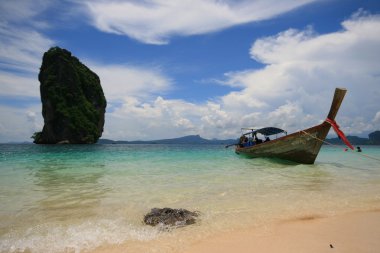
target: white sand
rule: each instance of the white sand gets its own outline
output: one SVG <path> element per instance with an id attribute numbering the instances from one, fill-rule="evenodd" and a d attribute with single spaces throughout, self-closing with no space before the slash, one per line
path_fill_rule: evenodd
<path id="1" fill-rule="evenodd" d="M 106 252 L 113 253 L 126 252 L 130 253 L 141 252 L 195 253 L 252 253 L 256 252 L 261 253 L 346 253 L 376 253 L 380 252 L 380 210 L 355 213 L 330 217 L 301 217 L 295 220 L 284 221 L 259 228 L 252 228 L 214 235 L 197 241 L 185 246 L 185 248 L 166 244 L 163 248 L 159 240 L 135 243 L 127 243 L 123 245 L 112 245 L 99 248 L 92 253 L 101 253 Z"/>
<path id="2" fill-rule="evenodd" d="M 284 222 L 279 223 L 265 229 L 266 231 L 255 229 L 251 229 L 218 235 L 198 242 L 185 251 L 187 253 L 224 253 L 230 252 L 249 253 L 255 252 L 266 253 L 294 253 L 298 252 L 317 253 L 322 253 L 326 252 L 333 253 L 371 253 L 380 252 L 380 211 L 371 211 L 373 212 L 358 213 L 340 216 L 324 218 L 306 217 L 302 219 Z"/>

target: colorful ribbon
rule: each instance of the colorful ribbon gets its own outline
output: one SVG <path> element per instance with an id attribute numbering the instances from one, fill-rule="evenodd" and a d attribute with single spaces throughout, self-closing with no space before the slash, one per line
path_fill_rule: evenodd
<path id="1" fill-rule="evenodd" d="M 325 121 L 329 123 L 333 128 L 334 130 L 340 138 L 350 149 L 354 150 L 354 148 L 348 140 L 344 134 L 340 129 L 339 125 L 334 120 L 327 118 L 326 119 Z"/>

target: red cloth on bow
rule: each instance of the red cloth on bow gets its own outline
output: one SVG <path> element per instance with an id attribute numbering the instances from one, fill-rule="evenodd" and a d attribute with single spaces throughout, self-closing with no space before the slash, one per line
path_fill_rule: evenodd
<path id="1" fill-rule="evenodd" d="M 334 121 L 336 120 L 332 120 L 328 118 L 327 117 L 325 121 L 329 123 L 333 128 L 334 130 L 341 139 L 350 149 L 354 150 L 354 148 L 348 140 L 344 134 L 339 128 L 339 125 Z"/>

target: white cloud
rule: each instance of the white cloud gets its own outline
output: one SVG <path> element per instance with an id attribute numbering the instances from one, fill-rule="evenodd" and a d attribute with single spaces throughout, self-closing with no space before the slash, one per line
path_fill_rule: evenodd
<path id="1" fill-rule="evenodd" d="M 379 87 L 380 71 L 380 16 L 360 13 L 342 23 L 342 30 L 327 34 L 320 35 L 309 26 L 304 30 L 289 29 L 273 36 L 262 38 L 254 42 L 250 51 L 251 57 L 265 64 L 264 68 L 253 70 L 245 70 L 226 73 L 224 84 L 241 89 L 212 100 L 197 104 L 182 100 L 162 98 L 164 93 L 173 88 L 173 81 L 159 68 L 138 67 L 127 65 L 105 65 L 90 61 L 87 65 L 99 75 L 109 104 L 114 104 L 112 109 L 107 108 L 104 138 L 131 140 L 136 139 L 156 139 L 176 137 L 188 134 L 198 134 L 207 138 L 232 138 L 238 136 L 240 127 L 251 126 L 278 126 L 292 131 L 317 124 L 327 116 L 334 88 L 341 86 L 349 89 L 338 116 L 338 122 L 348 134 L 359 134 L 379 127 L 379 103 L 380 91 Z M 38 58 L 38 68 L 41 58 L 23 48 L 23 38 L 15 37 L 20 42 L 15 49 L 9 48 L 18 57 L 10 58 L 4 53 L 0 55 L 0 60 L 6 62 L 8 69 L 14 64 L 16 69 L 24 70 L 24 75 L 0 72 L 1 88 L 0 95 L 19 95 L 38 96 L 38 83 L 33 70 Z M 31 133 L 42 129 L 41 109 L 39 105 L 34 108 L 24 108 L 0 107 L 0 141 L 17 140 L 28 140 Z M 192 29 L 190 21 L 188 33 L 180 33 L 178 28 L 170 30 L 164 26 L 163 31 L 148 33 L 150 39 L 162 44 L 173 34 L 186 35 L 200 32 Z M 36 51 L 49 44 L 50 40 L 37 32 L 34 37 Z M 228 2 L 206 2 L 217 7 L 232 8 Z M 127 2 L 140 8 L 150 8 L 152 2 L 146 3 Z M 10 26 L 3 22 L 5 31 L 11 34 Z M 23 61 L 28 62 L 27 66 L 22 65 Z M 105 3 L 97 0 L 96 4 Z M 104 25 L 108 24 L 107 16 Z M 26 124 L 29 128 L 23 129 Z"/>
<path id="2" fill-rule="evenodd" d="M 0 9 L 1 17 L 0 19 L 4 21 L 4 20 L 18 23 L 29 22 L 33 19 L 39 14 L 50 6 L 51 6 L 54 1 L 48 0 L 36 0 L 32 1 L 26 0 L 14 0 L 10 1 L 0 1 Z"/>
<path id="3" fill-rule="evenodd" d="M 312 126 L 324 120 L 328 113 L 335 87 L 346 87 L 348 92 L 336 119 L 346 134 L 361 134 L 376 130 L 380 116 L 378 99 L 380 95 L 379 83 L 380 75 L 380 15 L 356 15 L 342 23 L 343 29 L 329 34 L 319 35 L 310 26 L 302 31 L 291 29 L 270 37 L 262 38 L 254 42 L 251 49 L 251 56 L 267 64 L 261 69 L 227 73 L 224 83 L 242 89 L 225 95 L 213 101 L 196 104 L 180 100 L 166 100 L 160 97 L 150 100 L 143 100 L 136 98 L 129 98 L 122 107 L 107 115 L 105 136 L 118 139 L 152 139 L 167 138 L 197 133 L 206 138 L 232 138 L 238 136 L 240 127 L 278 126 L 290 132 Z"/>
<path id="4" fill-rule="evenodd" d="M 374 129 L 376 130 L 380 130 L 380 111 L 376 112 L 376 113 L 372 121 L 372 122 L 374 125 Z"/>
<path id="5" fill-rule="evenodd" d="M 126 65 L 103 65 L 89 61 L 88 65 L 100 78 L 104 93 L 107 99 L 112 100 L 123 100 L 129 97 L 146 98 L 150 97 L 154 94 L 162 94 L 171 88 L 172 84 L 171 79 L 164 74 L 158 67 L 151 67 L 151 68 Z"/>
<path id="6" fill-rule="evenodd" d="M 380 124 L 380 111 L 376 112 L 374 119 L 373 117 L 373 122 L 379 122 Z"/>
<path id="7" fill-rule="evenodd" d="M 39 21 L 36 17 L 47 8 L 51 5 L 51 2 L 44 0 L 31 1 L 23 0 L 19 0 L 15 1 L 0 1 L 0 67 L 10 70 L 33 72 L 38 73 L 43 53 L 54 43 L 53 41 L 37 30 L 43 26 L 43 22 Z"/>
<path id="8" fill-rule="evenodd" d="M 39 84 L 37 76 L 41 63 L 43 52 L 47 50 L 54 42 L 38 30 L 47 27 L 47 24 L 38 20 L 37 16 L 51 5 L 52 1 L 44 0 L 29 1 L 27 0 L 17 0 L 13 1 L 0 1 L 0 97 L 17 98 L 18 102 L 12 103 L 8 106 L 3 104 L 0 107 L 0 142 L 17 141 L 31 141 L 30 137 L 33 133 L 42 129 L 41 104 L 29 105 L 25 105 L 20 102 L 27 97 L 39 97 Z"/>
<path id="9" fill-rule="evenodd" d="M 0 88 L 1 86 L 0 95 L 3 96 L 22 96 L 35 97 L 39 97 L 39 82 L 36 74 L 28 75 L 24 76 L 16 73 L 0 71 Z"/>
<path id="10" fill-rule="evenodd" d="M 34 132 L 41 131 L 43 125 L 42 123 L 43 121 L 41 113 L 41 105 L 36 105 L 25 108 L 17 108 L 9 106 L 0 106 L 0 143 L 4 142 L 31 141 L 30 137 L 32 136 Z"/>
<path id="11" fill-rule="evenodd" d="M 331 102 L 332 93 L 335 87 L 347 87 L 348 93 L 337 118 L 347 117 L 345 124 L 349 133 L 358 134 L 370 130 L 372 126 L 370 122 L 374 114 L 378 111 L 380 91 L 379 87 L 380 75 L 380 15 L 363 15 L 361 11 L 342 23 L 343 30 L 328 34 L 318 35 L 310 26 L 302 31 L 290 29 L 273 36 L 262 38 L 254 42 L 250 51 L 252 58 L 266 64 L 264 68 L 257 70 L 247 70 L 228 74 L 224 84 L 244 88 L 239 92 L 240 98 L 232 101 L 241 101 L 241 111 L 249 98 L 255 99 L 255 103 L 261 105 L 269 105 L 261 107 L 261 111 L 270 116 L 276 110 L 282 106 L 284 100 L 296 105 L 305 112 L 299 115 L 298 119 L 312 118 L 321 120 L 326 116 Z M 289 121 L 288 117 L 278 117 L 277 123 L 265 118 L 262 121 L 281 124 L 281 121 Z M 305 122 L 298 126 L 300 127 L 307 126 Z M 312 123 L 313 119 L 306 122 Z M 358 122 L 364 122 L 365 126 Z"/>
<path id="12" fill-rule="evenodd" d="M 158 97 L 154 100 L 150 102 L 133 97 L 127 98 L 122 106 L 113 112 L 107 114 L 105 130 L 106 128 L 105 137 L 109 136 L 118 139 L 153 139 L 156 135 L 156 139 L 169 137 L 182 134 L 184 129 L 188 128 L 192 117 L 199 118 L 198 106 L 181 100 L 165 100 L 161 97 Z"/>
<path id="13" fill-rule="evenodd" d="M 112 112 L 107 114 L 104 138 L 131 140 L 140 139 L 153 139 L 170 138 L 193 134 L 200 134 L 205 137 L 223 136 L 227 135 L 232 136 L 228 127 L 230 121 L 232 122 L 236 119 L 227 114 L 221 107 L 219 103 L 211 102 L 207 102 L 203 104 L 196 104 L 181 100 L 177 100 L 173 99 L 167 100 L 161 97 L 159 97 L 149 102 L 134 98 L 126 99 L 124 105 Z"/>
<path id="14" fill-rule="evenodd" d="M 54 42 L 35 30 L 27 28 L 15 26 L 4 23 L 0 23 L 0 67 L 13 70 L 33 72 L 38 73 L 43 53 L 51 46 Z"/>
<path id="15" fill-rule="evenodd" d="M 316 0 L 285 0 L 281 1 L 269 0 L 260 0 L 250 1 L 246 0 L 232 1 L 204 0 L 175 0 L 127 1 L 112 1 L 104 0 L 90 1 L 86 0 L 84 5 L 86 12 L 89 16 L 93 25 L 98 29 L 104 32 L 126 35 L 145 43 L 154 44 L 165 44 L 169 42 L 170 37 L 178 35 L 182 36 L 208 33 L 224 29 L 232 26 L 250 22 L 268 19 Z"/>

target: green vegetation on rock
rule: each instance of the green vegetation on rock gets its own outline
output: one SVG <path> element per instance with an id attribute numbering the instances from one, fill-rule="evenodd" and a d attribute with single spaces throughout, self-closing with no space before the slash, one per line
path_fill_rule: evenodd
<path id="1" fill-rule="evenodd" d="M 39 75 L 41 99 L 42 103 L 42 112 L 44 119 L 44 126 L 42 132 L 35 133 L 32 137 L 35 143 L 44 144 L 67 143 L 96 143 L 103 131 L 106 100 L 98 76 L 82 63 L 68 51 L 58 47 L 54 47 L 44 54 L 42 64 Z"/>

